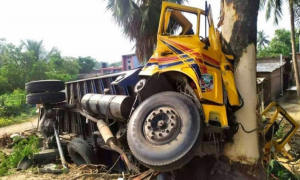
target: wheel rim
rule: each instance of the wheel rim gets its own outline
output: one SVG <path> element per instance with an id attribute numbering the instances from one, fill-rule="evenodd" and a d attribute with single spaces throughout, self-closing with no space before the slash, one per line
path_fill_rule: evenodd
<path id="1" fill-rule="evenodd" d="M 180 132 L 181 123 L 181 119 L 179 115 L 175 110 L 174 108 L 164 106 L 164 107 L 157 108 L 151 111 L 150 113 L 145 120 L 143 127 L 144 136 L 147 140 L 153 144 L 158 145 L 162 145 L 167 144 L 174 140 L 178 135 Z"/>

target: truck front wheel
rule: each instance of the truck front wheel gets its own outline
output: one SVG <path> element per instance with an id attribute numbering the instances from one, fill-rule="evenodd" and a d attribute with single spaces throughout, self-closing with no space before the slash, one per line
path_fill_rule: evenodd
<path id="1" fill-rule="evenodd" d="M 141 103 L 135 111 L 130 119 L 128 126 L 127 136 L 129 147 L 134 156 L 143 164 L 149 168 L 159 171 L 171 171 L 180 168 L 191 160 L 197 152 L 201 144 L 203 133 L 203 120 L 201 117 L 197 108 L 191 99 L 182 94 L 175 92 L 163 92 L 152 96 Z"/>

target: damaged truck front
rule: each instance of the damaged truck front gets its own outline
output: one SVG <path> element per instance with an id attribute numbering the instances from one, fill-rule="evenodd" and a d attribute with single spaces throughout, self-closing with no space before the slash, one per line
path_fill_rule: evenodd
<path id="1" fill-rule="evenodd" d="M 78 165 L 86 163 L 105 164 L 112 167 L 114 161 L 121 155 L 122 159 L 116 168 L 121 172 L 128 171 L 137 173 L 148 168 L 159 171 L 170 171 L 175 170 L 185 165 L 196 155 L 204 155 L 203 150 L 213 141 L 223 142 L 223 140 L 232 138 L 237 130 L 234 113 L 244 104 L 235 86 L 232 63 L 234 59 L 232 55 L 224 53 L 226 46 L 220 34 L 214 27 L 210 5 L 205 11 L 200 9 L 167 2 L 163 2 L 161 11 L 156 48 L 152 56 L 143 68 L 87 79 L 65 83 L 65 90 L 60 81 L 36 81 L 27 83 L 26 88 L 28 93 L 26 101 L 30 104 L 43 104 L 39 125 L 39 129 L 45 136 L 47 146 L 55 144 L 54 138 L 56 130 L 61 134 L 68 133 L 77 136 L 68 145 L 68 152 L 73 161 Z M 206 35 L 206 28 L 200 25 L 200 20 L 206 20 L 202 24 L 207 23 L 208 37 L 200 37 L 200 28 Z"/>

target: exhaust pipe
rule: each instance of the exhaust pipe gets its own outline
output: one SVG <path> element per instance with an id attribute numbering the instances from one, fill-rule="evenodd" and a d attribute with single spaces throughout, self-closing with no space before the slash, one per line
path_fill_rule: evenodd
<path id="1" fill-rule="evenodd" d="M 140 173 L 139 169 L 135 165 L 131 164 L 127 156 L 122 149 L 117 146 L 115 142 L 116 142 L 116 140 L 112 133 L 110 129 L 107 125 L 103 120 L 98 120 L 97 122 L 97 126 L 99 130 L 101 135 L 103 138 L 105 143 L 110 146 L 113 150 L 119 153 L 123 158 L 128 168 L 133 171 L 137 173 Z"/>

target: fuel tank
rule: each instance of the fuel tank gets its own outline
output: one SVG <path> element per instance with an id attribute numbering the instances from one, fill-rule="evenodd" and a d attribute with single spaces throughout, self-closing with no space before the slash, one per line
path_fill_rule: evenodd
<path id="1" fill-rule="evenodd" d="M 118 95 L 97 94 L 91 94 L 91 93 L 83 96 L 81 100 L 81 105 L 84 110 L 88 112 L 88 113 L 95 114 L 101 117 L 105 117 L 107 116 L 111 118 L 124 119 L 128 119 L 134 102 L 134 98 L 130 96 Z"/>

